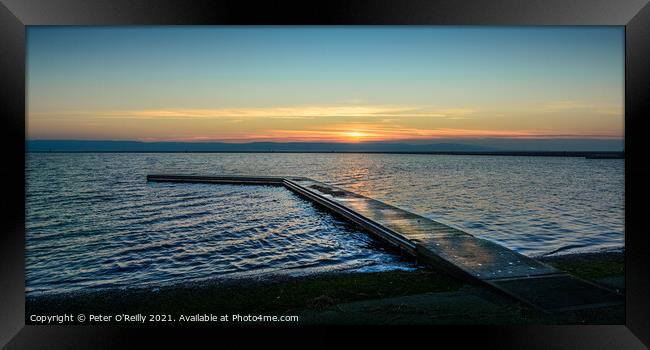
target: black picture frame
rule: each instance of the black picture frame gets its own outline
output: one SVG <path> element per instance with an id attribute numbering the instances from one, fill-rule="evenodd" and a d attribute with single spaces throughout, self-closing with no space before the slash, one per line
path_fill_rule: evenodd
<path id="1" fill-rule="evenodd" d="M 650 248 L 644 226 L 646 185 L 645 154 L 650 78 L 650 7 L 647 0 L 626 1 L 616 0 L 448 0 L 440 1 L 422 0 L 400 1 L 383 0 L 367 1 L 322 0 L 297 2 L 260 1 L 106 0 L 0 0 L 0 107 L 2 126 L 4 186 L 1 211 L 3 216 L 0 243 L 0 344 L 12 348 L 104 348 L 129 347 L 155 340 L 167 344 L 205 336 L 213 337 L 219 331 L 217 347 L 240 346 L 234 341 L 265 340 L 277 335 L 312 336 L 304 347 L 322 345 L 328 341 L 340 341 L 340 335 L 363 335 L 367 341 L 391 339 L 413 347 L 411 336 L 418 336 L 430 344 L 477 345 L 483 348 L 555 348 L 606 348 L 623 349 L 644 348 L 649 344 L 650 316 Z M 340 24 L 479 25 L 623 25 L 626 33 L 625 84 L 625 218 L 626 324 L 606 326 L 529 326 L 395 327 L 379 330 L 375 328 L 308 327 L 263 329 L 248 327 L 244 330 L 231 328 L 182 329 L 169 327 L 164 329 L 85 326 L 25 326 L 24 246 L 25 212 L 25 121 L 26 113 L 25 26 L 38 25 L 172 25 L 176 24 L 243 24 L 247 25 L 288 24 L 314 25 Z M 264 339 L 249 335 L 254 331 L 266 332 Z"/>

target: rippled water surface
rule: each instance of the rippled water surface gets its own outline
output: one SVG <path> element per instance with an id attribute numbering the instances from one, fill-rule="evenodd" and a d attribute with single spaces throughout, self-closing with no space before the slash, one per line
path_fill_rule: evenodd
<path id="1" fill-rule="evenodd" d="M 539 255 L 554 252 L 586 251 L 622 247 L 624 212 L 624 160 L 592 160 L 577 158 L 405 155 L 369 154 L 65 154 L 27 154 L 27 293 L 71 291 L 94 288 L 159 285 L 242 276 L 257 276 L 269 273 L 308 273 L 331 270 L 368 270 L 412 269 L 414 265 L 385 250 L 363 232 L 337 219 L 281 187 L 196 184 L 146 184 L 145 174 L 158 173 L 217 175 L 289 175 L 306 176 L 375 198 L 499 243 L 527 255 Z"/>

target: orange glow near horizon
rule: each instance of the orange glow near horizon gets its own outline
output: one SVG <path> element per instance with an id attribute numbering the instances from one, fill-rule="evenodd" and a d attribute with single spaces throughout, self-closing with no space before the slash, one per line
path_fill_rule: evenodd
<path id="1" fill-rule="evenodd" d="M 535 106 L 525 106 L 518 109 L 467 107 L 382 106 L 344 104 L 334 105 L 276 107 L 263 108 L 153 109 L 114 111 L 84 111 L 53 113 L 30 112 L 28 116 L 28 139 L 76 139 L 162 141 L 187 141 L 196 142 L 217 141 L 238 143 L 259 141 L 296 142 L 306 141 L 341 142 L 400 141 L 435 139 L 500 138 L 602 138 L 607 139 L 623 137 L 623 116 L 622 107 L 607 105 L 593 105 L 572 101 L 557 101 Z M 585 123 L 585 114 L 592 115 L 590 123 Z"/>

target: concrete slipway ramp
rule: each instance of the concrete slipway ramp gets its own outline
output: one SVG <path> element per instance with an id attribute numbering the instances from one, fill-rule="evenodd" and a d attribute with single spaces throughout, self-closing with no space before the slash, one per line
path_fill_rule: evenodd
<path id="1" fill-rule="evenodd" d="M 477 237 L 435 221 L 358 194 L 304 177 L 225 176 L 159 175 L 147 175 L 147 181 L 156 182 L 234 184 L 269 185 L 282 186 L 318 204 L 333 213 L 363 228 L 387 243 L 396 247 L 404 253 L 416 257 L 420 262 L 445 269 L 452 274 L 471 282 L 483 284 L 496 289 L 543 312 L 557 312 L 622 304 L 624 300 L 622 295 L 568 274 L 492 242 Z"/>

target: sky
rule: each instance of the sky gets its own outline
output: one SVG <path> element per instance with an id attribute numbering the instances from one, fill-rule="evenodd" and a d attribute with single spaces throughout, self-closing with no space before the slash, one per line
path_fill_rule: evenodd
<path id="1" fill-rule="evenodd" d="M 29 26 L 27 30 L 27 139 L 38 140 L 224 141 L 229 142 L 273 141 L 321 141 L 326 142 L 479 140 L 484 139 L 517 140 L 557 139 L 562 140 L 623 139 L 624 118 L 624 27 L 464 27 L 460 26 L 249 27 L 196 26 L 192 27 L 67 27 Z"/>

